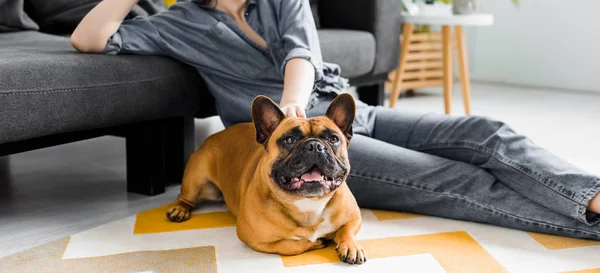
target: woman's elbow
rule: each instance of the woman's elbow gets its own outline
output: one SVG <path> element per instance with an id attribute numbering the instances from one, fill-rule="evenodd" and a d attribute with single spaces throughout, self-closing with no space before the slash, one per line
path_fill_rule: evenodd
<path id="1" fill-rule="evenodd" d="M 73 47 L 78 51 L 84 53 L 99 53 L 103 52 L 105 45 L 103 42 L 101 45 L 101 43 L 93 41 L 93 39 L 90 39 L 86 37 L 82 37 L 76 33 L 72 33 L 74 34 L 70 37 L 70 42 Z"/>

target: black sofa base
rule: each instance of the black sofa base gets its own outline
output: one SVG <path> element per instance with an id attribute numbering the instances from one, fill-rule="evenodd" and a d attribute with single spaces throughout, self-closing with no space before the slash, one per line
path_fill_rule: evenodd
<path id="1" fill-rule="evenodd" d="M 350 83 L 352 86 L 356 86 L 356 90 L 361 101 L 369 105 L 376 106 L 383 106 L 385 98 L 385 83 L 387 80 L 387 74 L 383 74 L 374 76 L 370 75 L 363 77 L 361 77 L 350 79 Z"/>
<path id="2" fill-rule="evenodd" d="M 126 141 L 127 171 L 127 188 L 129 192 L 152 196 L 165 192 L 166 185 L 173 183 L 180 183 L 187 160 L 194 150 L 194 121 L 192 116 L 180 116 L 116 127 L 90 130 L 60 134 L 21 141 L 0 144 L 0 156 L 8 155 L 88 139 L 109 135 L 125 137 Z"/>
<path id="3" fill-rule="evenodd" d="M 178 116 L 168 118 L 114 127 L 59 134 L 20 141 L 0 144 L 0 156 L 18 153 L 109 135 L 122 137 L 126 138 L 127 186 L 128 192 L 152 196 L 164 193 L 167 184 L 181 183 L 185 166 L 189 157 L 195 150 L 194 127 L 194 116 Z M 388 74 L 384 75 L 369 76 L 350 79 L 350 84 L 357 87 L 360 100 L 370 105 L 384 105 L 384 85 Z M 215 115 L 214 109 L 202 106 L 203 111 L 196 112 L 196 117 L 203 118 Z M 206 97 L 207 105 L 214 105 L 214 98 L 207 92 L 203 92 Z"/>
<path id="4" fill-rule="evenodd" d="M 384 103 L 385 93 L 384 83 L 378 83 L 376 84 L 359 87 L 357 88 L 357 92 L 361 101 L 369 105 L 376 106 L 383 106 Z"/>

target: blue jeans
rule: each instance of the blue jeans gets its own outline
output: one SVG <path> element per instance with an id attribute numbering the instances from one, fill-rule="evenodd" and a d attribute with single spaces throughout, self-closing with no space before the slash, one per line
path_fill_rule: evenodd
<path id="1" fill-rule="evenodd" d="M 409 212 L 490 224 L 523 230 L 579 238 L 600 239 L 600 216 L 586 210 L 590 200 L 600 191 L 600 178 L 584 171 L 539 147 L 526 137 L 517 133 L 504 123 L 483 117 L 473 116 L 458 117 L 439 114 L 419 114 L 378 107 L 367 107 L 359 110 L 354 134 L 349 151 L 351 170 L 347 182 L 361 207 Z"/>

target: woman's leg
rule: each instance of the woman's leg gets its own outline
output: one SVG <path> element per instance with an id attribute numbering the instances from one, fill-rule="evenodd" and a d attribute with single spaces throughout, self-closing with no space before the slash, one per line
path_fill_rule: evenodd
<path id="1" fill-rule="evenodd" d="M 357 134 L 351 140 L 349 152 L 351 168 L 347 183 L 361 207 L 411 212 L 469 221 L 487 223 L 522 230 L 573 237 L 600 240 L 600 229 L 584 223 L 571 217 L 565 216 L 534 202 L 508 186 L 486 170 L 468 163 L 452 160 L 412 150 Z"/>
<path id="2" fill-rule="evenodd" d="M 600 178 L 590 174 L 563 160 L 534 144 L 530 139 L 516 133 L 504 123 L 487 118 L 475 116 L 466 116 L 460 117 L 438 114 L 422 114 L 408 113 L 379 107 L 374 110 L 375 115 L 369 127 L 371 136 L 388 143 L 433 155 L 470 164 L 486 170 L 506 186 L 534 202 L 560 214 L 574 218 L 589 225 L 594 225 L 600 221 L 599 216 L 586 210 L 592 198 L 596 196 L 600 189 Z M 503 203 L 510 202 L 504 199 Z"/>

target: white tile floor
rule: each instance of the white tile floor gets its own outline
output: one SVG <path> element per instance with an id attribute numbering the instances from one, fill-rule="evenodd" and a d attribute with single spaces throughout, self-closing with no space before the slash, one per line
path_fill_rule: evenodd
<path id="1" fill-rule="evenodd" d="M 134 214 L 140 211 L 172 201 L 178 193 L 178 187 L 170 187 L 165 194 L 153 198 L 125 193 L 125 154 L 124 139 L 105 137 L 96 139 L 0 158 L 0 257 L 4 256 Z M 600 94 L 548 91 L 526 88 L 472 84 L 472 114 L 490 116 L 505 121 L 517 131 L 529 136 L 540 145 L 591 172 L 600 173 L 600 144 L 597 139 L 600 134 Z M 438 87 L 419 91 L 415 97 L 401 99 L 396 108 L 425 112 L 443 112 L 442 92 Z M 197 121 L 197 143 L 201 142 L 207 135 L 224 128 L 217 118 Z M 453 105 L 453 114 L 463 114 L 460 90 L 456 87 Z"/>

